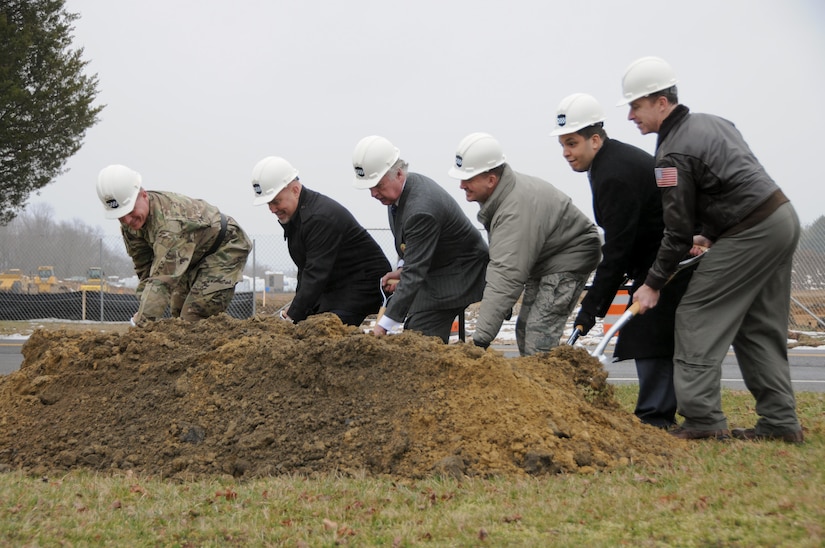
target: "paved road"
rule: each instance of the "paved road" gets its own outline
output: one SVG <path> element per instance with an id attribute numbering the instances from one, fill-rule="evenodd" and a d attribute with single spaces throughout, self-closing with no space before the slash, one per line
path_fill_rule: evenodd
<path id="1" fill-rule="evenodd" d="M 791 366 L 791 377 L 796 391 L 825 392 L 825 347 L 818 348 L 799 348 L 790 350 L 789 355 Z M 0 337 L 0 374 L 7 374 L 18 369 L 22 361 L 21 349 L 25 339 L 10 339 Z M 612 363 L 605 366 L 609 373 L 609 382 L 617 383 L 634 383 L 638 382 L 635 369 L 635 365 L 632 359 L 620 362 Z M 745 389 L 733 352 L 729 352 L 723 366 L 723 386 L 735 389 Z M 514 345 L 502 345 L 494 347 L 509 357 L 519 355 Z M 605 353 L 610 358 L 612 350 L 608 349 Z"/>
<path id="2" fill-rule="evenodd" d="M 817 348 L 795 348 L 789 350 L 789 359 L 791 366 L 791 378 L 795 391 L 825 392 L 825 347 Z M 626 360 L 619 362 L 606 364 L 605 368 L 609 374 L 608 381 L 612 383 L 638 383 L 634 360 Z M 745 390 L 745 385 L 732 350 L 727 355 L 723 364 L 722 385 L 729 388 L 740 390 Z M 509 357 L 517 356 L 518 352 L 513 345 L 503 345 L 494 347 Z M 605 353 L 608 358 L 612 358 L 612 349 L 608 348 Z M 589 352 L 594 349 L 588 348 Z"/>
<path id="3" fill-rule="evenodd" d="M 23 344 L 25 340 L 16 338 L 12 339 L 8 338 L 0 337 L 0 374 L 7 374 L 18 369 L 22 362 L 23 358 L 20 352 Z"/>
<path id="4" fill-rule="evenodd" d="M 789 359 L 791 366 L 791 380 L 795 391 L 825 392 L 825 351 L 814 349 L 790 349 L 789 354 Z M 609 373 L 609 381 L 616 383 L 637 383 L 638 379 L 636 373 L 634 360 L 626 360 L 621 362 L 612 363 L 605 366 Z M 730 352 L 723 363 L 722 380 L 722 386 L 738 390 L 746 390 L 738 365 L 732 352 Z"/>

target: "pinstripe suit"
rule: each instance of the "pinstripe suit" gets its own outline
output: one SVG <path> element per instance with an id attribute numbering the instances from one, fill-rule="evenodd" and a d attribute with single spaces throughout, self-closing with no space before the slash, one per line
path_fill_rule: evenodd
<path id="1" fill-rule="evenodd" d="M 388 207 L 389 224 L 395 239 L 395 247 L 399 257 L 404 263 L 400 282 L 387 308 L 386 316 L 397 321 L 406 321 L 405 327 L 444 339 L 445 326 L 428 325 L 421 329 L 417 329 L 416 315 L 422 316 L 435 311 L 456 311 L 481 300 L 484 288 L 488 249 L 480 232 L 470 221 L 453 198 L 433 180 L 417 173 L 408 173 L 395 213 L 392 206 Z M 446 323 L 447 338 L 454 317 L 446 314 L 441 324 Z"/>

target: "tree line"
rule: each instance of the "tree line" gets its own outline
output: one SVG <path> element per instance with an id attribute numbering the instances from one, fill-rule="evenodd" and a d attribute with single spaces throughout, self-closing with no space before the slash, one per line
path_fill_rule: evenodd
<path id="1" fill-rule="evenodd" d="M 39 204 L 27 208 L 6 226 L 0 226 L 0 272 L 18 268 L 26 275 L 36 275 L 38 266 L 54 266 L 57 278 L 85 277 L 88 267 L 99 266 L 104 268 L 105 274 L 126 277 L 134 275 L 133 263 L 126 254 L 121 237 L 106 237 L 100 228 L 90 227 L 78 219 L 58 222 L 53 220 L 54 215 L 51 207 L 45 204 Z"/>

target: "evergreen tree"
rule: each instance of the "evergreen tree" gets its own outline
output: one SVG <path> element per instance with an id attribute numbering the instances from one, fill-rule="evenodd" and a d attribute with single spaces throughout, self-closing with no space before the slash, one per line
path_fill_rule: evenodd
<path id="1" fill-rule="evenodd" d="M 7 224 L 22 210 L 29 195 L 44 187 L 65 171 L 66 161 L 80 149 L 86 130 L 98 121 L 97 116 L 104 106 L 93 106 L 97 93 L 97 75 L 86 76 L 83 71 L 88 62 L 82 59 L 83 48 L 71 49 L 72 22 L 79 16 L 65 11 L 64 0 L 1 0 L 0 5 L 0 225 Z"/>

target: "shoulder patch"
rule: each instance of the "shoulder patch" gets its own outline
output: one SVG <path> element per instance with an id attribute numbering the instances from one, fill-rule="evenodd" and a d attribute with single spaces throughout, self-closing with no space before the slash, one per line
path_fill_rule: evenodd
<path id="1" fill-rule="evenodd" d="M 678 185 L 677 169 L 674 167 L 669 167 L 665 168 L 654 168 L 657 186 L 661 188 L 668 187 L 674 187 Z"/>

